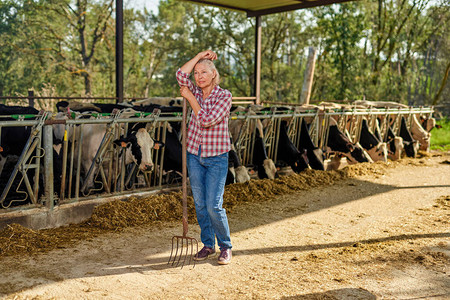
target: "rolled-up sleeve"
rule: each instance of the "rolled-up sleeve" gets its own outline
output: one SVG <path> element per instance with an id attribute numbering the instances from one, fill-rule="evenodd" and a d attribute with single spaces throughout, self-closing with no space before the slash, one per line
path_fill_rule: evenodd
<path id="1" fill-rule="evenodd" d="M 221 122 L 225 117 L 229 115 L 230 109 L 231 109 L 232 97 L 231 93 L 227 90 L 222 90 L 218 96 L 214 104 L 208 109 L 203 108 L 198 112 L 197 117 L 197 121 L 201 127 L 210 127 L 215 125 Z"/>
<path id="2" fill-rule="evenodd" d="M 195 90 L 195 87 L 191 80 L 190 79 L 190 74 L 184 72 L 179 68 L 176 73 L 176 78 L 178 83 L 180 87 L 183 86 L 187 86 L 194 94 Z"/>

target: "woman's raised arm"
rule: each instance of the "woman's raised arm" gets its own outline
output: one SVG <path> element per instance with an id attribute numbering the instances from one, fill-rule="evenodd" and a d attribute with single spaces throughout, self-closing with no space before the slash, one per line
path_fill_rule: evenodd
<path id="1" fill-rule="evenodd" d="M 182 72 L 189 74 L 190 74 L 198 61 L 202 59 L 208 59 L 213 60 L 217 59 L 217 54 L 211 50 L 207 50 L 199 53 L 193 58 L 187 62 L 180 68 Z"/>

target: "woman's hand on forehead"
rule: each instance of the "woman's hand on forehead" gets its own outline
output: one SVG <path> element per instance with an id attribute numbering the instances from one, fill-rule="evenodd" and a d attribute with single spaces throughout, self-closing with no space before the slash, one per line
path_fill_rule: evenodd
<path id="1" fill-rule="evenodd" d="M 200 59 L 206 59 L 213 60 L 217 59 L 217 54 L 211 50 L 205 50 L 207 51 L 200 52 L 199 55 L 200 55 Z"/>

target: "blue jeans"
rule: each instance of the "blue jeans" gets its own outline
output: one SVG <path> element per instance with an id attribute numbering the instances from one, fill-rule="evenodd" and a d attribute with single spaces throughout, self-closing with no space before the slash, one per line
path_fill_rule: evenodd
<path id="1" fill-rule="evenodd" d="M 223 202 L 223 196 L 228 167 L 228 153 L 223 154 L 211 157 L 200 157 L 201 149 L 199 149 L 198 156 L 187 152 L 187 166 L 189 174 L 189 178 L 194 200 L 198 222 L 201 229 L 201 240 L 205 247 L 214 248 L 215 244 L 215 237 L 217 237 L 218 244 L 220 249 L 231 249 L 230 231 L 227 218 L 226 211 L 222 206 Z"/>

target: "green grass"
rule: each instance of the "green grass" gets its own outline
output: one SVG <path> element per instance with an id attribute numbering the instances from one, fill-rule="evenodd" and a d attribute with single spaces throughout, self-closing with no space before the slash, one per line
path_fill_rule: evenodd
<path id="1" fill-rule="evenodd" d="M 431 132 L 431 149 L 445 151 L 450 151 L 450 119 L 445 118 L 440 120 L 435 123 L 440 126 L 441 124 L 442 128 L 434 128 Z"/>

